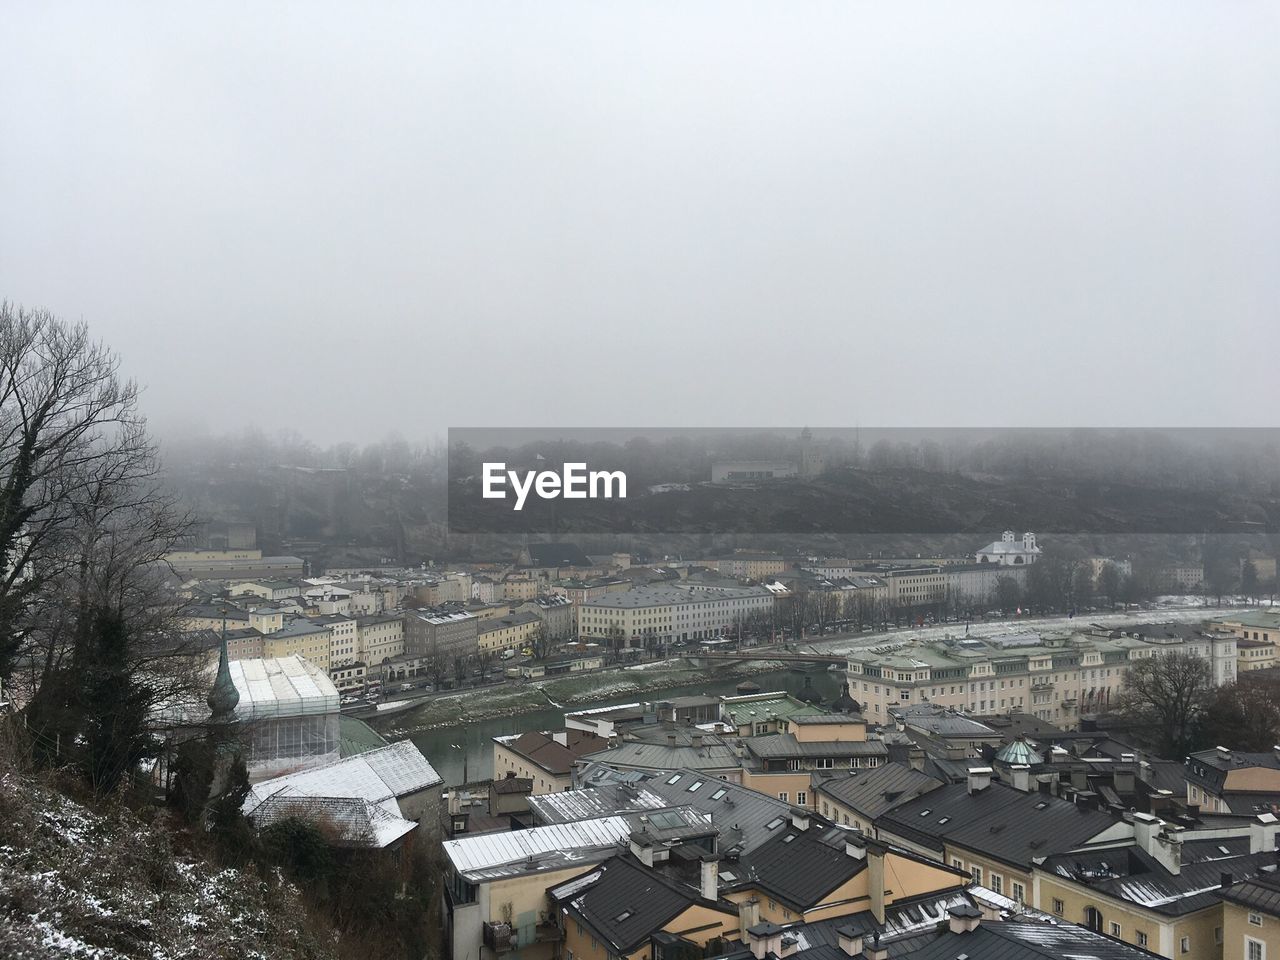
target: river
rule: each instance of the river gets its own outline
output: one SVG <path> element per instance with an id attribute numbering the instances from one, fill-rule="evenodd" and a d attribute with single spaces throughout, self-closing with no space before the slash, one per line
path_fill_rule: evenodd
<path id="1" fill-rule="evenodd" d="M 558 730 L 564 727 L 564 713 L 582 709 L 636 702 L 639 697 L 633 696 L 564 708 L 554 708 L 451 727 L 437 728 L 413 734 L 411 738 L 449 785 L 492 777 L 492 737 L 536 730 Z M 824 672 L 804 673 L 788 670 L 775 671 L 750 677 L 763 691 L 786 690 L 794 694 L 802 690 L 807 676 L 815 690 L 828 702 L 838 695 L 844 673 Z M 702 694 L 734 695 L 740 679 L 729 679 L 722 681 L 704 681 L 694 685 L 645 692 L 643 699 L 652 702 L 671 696 Z"/>

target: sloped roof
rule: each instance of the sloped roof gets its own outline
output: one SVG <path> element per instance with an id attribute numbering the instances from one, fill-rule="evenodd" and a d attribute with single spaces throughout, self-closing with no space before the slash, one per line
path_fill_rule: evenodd
<path id="1" fill-rule="evenodd" d="M 440 784 L 442 779 L 412 741 L 406 740 L 368 751 L 322 766 L 263 781 L 253 785 L 244 805 L 245 815 L 252 815 L 256 808 L 274 794 L 287 789 L 296 794 L 316 798 L 357 798 L 380 804 Z"/>
<path id="2" fill-rule="evenodd" d="M 872 820 L 893 808 L 943 785 L 943 781 L 901 763 L 890 762 L 857 773 L 851 776 L 828 779 L 815 785 L 815 789 Z"/>
<path id="3" fill-rule="evenodd" d="M 253 823 L 260 829 L 287 819 L 297 819 L 326 825 L 336 832 L 333 841 L 339 846 L 384 848 L 416 828 L 417 824 L 379 805 L 357 797 L 315 797 L 306 795 L 289 786 L 269 797 L 255 808 L 252 814 Z"/>
<path id="4" fill-rule="evenodd" d="M 570 913 L 584 922 L 619 954 L 628 954 L 646 942 L 649 936 L 679 916 L 683 911 L 696 904 L 736 917 L 736 913 L 675 886 L 658 872 L 644 867 L 627 853 L 607 860 L 588 875 L 551 888 L 547 893 L 554 903 L 562 903 Z"/>
<path id="5" fill-rule="evenodd" d="M 1086 957 L 1090 960 L 1150 960 L 1154 955 L 1143 949 L 1096 933 L 1078 925 L 1059 922 L 1011 920 L 1003 922 L 982 923 L 974 930 L 964 933 L 942 932 L 933 940 L 917 945 L 912 954 L 913 960 L 954 960 L 961 955 L 988 960 L 1060 960 L 1064 957 Z"/>

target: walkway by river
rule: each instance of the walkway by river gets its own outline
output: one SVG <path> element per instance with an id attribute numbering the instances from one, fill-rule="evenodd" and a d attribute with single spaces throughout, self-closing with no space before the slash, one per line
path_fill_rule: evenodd
<path id="1" fill-rule="evenodd" d="M 637 698 L 631 697 L 566 708 L 555 708 L 452 727 L 434 729 L 413 734 L 412 739 L 448 784 L 459 784 L 466 779 L 473 780 L 492 777 L 492 737 L 536 730 L 562 729 L 565 713 L 574 710 L 634 702 Z M 824 700 L 829 701 L 838 694 L 844 674 L 831 672 L 805 673 L 785 670 L 757 675 L 751 678 L 763 691 L 784 690 L 797 694 L 803 689 L 806 676 Z M 646 692 L 643 699 L 653 702 L 671 696 L 700 694 L 733 695 L 740 680 L 732 679 L 718 682 L 704 682 L 697 685 Z"/>

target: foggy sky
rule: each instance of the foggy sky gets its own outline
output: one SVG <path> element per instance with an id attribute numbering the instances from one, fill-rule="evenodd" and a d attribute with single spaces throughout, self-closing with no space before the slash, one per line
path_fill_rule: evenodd
<path id="1" fill-rule="evenodd" d="M 291 427 L 320 442 L 437 435 L 450 425 L 1273 425 L 1280 386 L 1268 367 L 1280 347 L 1280 57 L 1280 8 L 1272 3 L 581 3 L 58 5 L 2 0 L 0 8 L 0 296 L 83 320 L 122 353 L 159 431 Z"/>

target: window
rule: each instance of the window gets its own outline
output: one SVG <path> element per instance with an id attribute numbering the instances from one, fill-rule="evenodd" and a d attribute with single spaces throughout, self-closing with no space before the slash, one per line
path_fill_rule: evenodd
<path id="1" fill-rule="evenodd" d="M 1144 932 L 1138 931 L 1136 935 L 1136 942 L 1139 947 L 1146 947 L 1148 944 L 1148 935 Z"/>
<path id="2" fill-rule="evenodd" d="M 1260 914 L 1251 912 L 1248 916 L 1248 922 L 1250 925 L 1259 926 L 1263 926 L 1263 919 Z"/>
<path id="3" fill-rule="evenodd" d="M 982 867 L 976 865 L 972 867 L 972 875 L 975 882 L 981 885 L 983 877 L 983 871 Z"/>
<path id="4" fill-rule="evenodd" d="M 991 889 L 997 894 L 1003 894 L 1003 876 L 996 874 L 991 874 Z"/>
<path id="5" fill-rule="evenodd" d="M 1112 920 L 1109 925 L 1109 932 L 1112 937 L 1116 938 L 1120 938 L 1122 934 L 1121 924 Z"/>
<path id="6" fill-rule="evenodd" d="M 1059 916 L 1063 915 L 1065 907 L 1064 902 L 1060 899 L 1054 898 L 1052 902 L 1053 913 Z"/>
<path id="7" fill-rule="evenodd" d="M 1025 899 L 1025 888 L 1023 884 L 1016 881 L 1012 883 L 1012 893 L 1015 900 L 1022 903 Z"/>
<path id="8" fill-rule="evenodd" d="M 783 791 L 778 794 L 778 799 L 783 802 L 789 802 L 789 796 L 788 792 Z"/>
<path id="9" fill-rule="evenodd" d="M 1184 935 L 1180 940 L 1180 953 L 1185 954 L 1190 952 L 1190 938 Z"/>
<path id="10" fill-rule="evenodd" d="M 802 807 L 806 805 L 807 795 L 805 791 L 798 791 L 796 795 L 796 804 Z"/>
<path id="11" fill-rule="evenodd" d="M 952 862 L 952 866 L 957 869 L 963 869 L 964 865 L 962 860 L 958 858 L 953 858 Z"/>
<path id="12" fill-rule="evenodd" d="M 1265 960 L 1265 946 L 1262 942 L 1246 936 L 1245 941 L 1245 960 Z"/>

